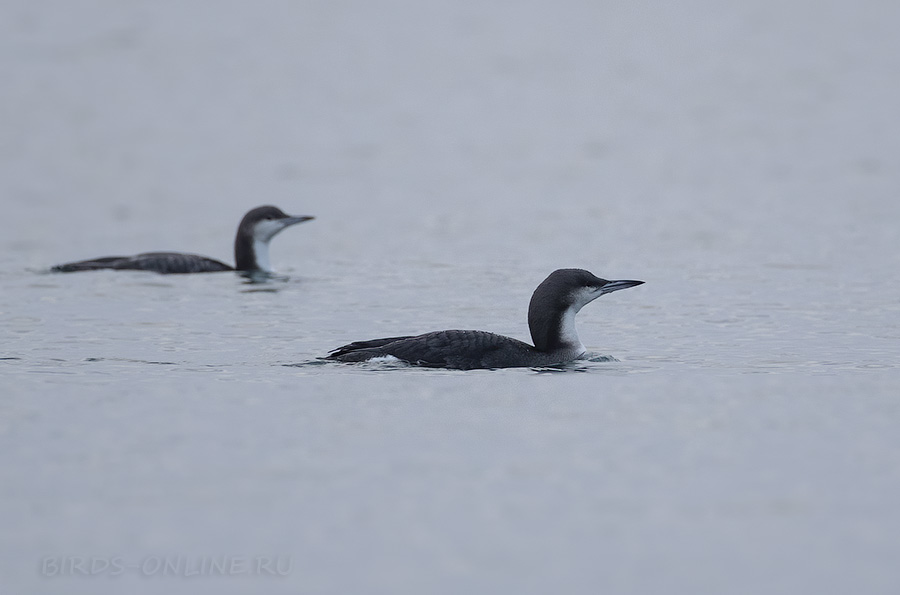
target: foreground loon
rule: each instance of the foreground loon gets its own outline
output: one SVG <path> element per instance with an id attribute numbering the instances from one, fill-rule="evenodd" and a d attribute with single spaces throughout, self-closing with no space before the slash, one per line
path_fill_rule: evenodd
<path id="1" fill-rule="evenodd" d="M 390 356 L 414 365 L 461 369 L 483 369 L 513 367 L 531 367 L 558 364 L 578 359 L 587 351 L 577 336 L 574 322 L 575 316 L 583 306 L 604 294 L 640 285 L 643 281 L 623 280 L 611 281 L 599 278 L 584 269 L 559 269 L 550 274 L 535 290 L 529 305 L 528 322 L 534 346 L 511 338 L 483 331 L 463 330 L 436 331 L 416 336 L 404 336 L 354 342 L 331 351 L 326 359 L 344 362 L 360 362 Z"/>
<path id="2" fill-rule="evenodd" d="M 220 261 L 194 254 L 170 252 L 154 252 L 144 253 L 133 256 L 112 256 L 57 265 L 51 268 L 57 272 L 72 272 L 104 269 L 125 270 L 143 270 L 166 274 L 177 274 L 228 271 L 270 272 L 268 250 L 270 240 L 286 227 L 313 219 L 311 216 L 290 216 L 273 206 L 261 206 L 248 211 L 239 224 L 234 245 L 236 266 L 232 267 Z"/>

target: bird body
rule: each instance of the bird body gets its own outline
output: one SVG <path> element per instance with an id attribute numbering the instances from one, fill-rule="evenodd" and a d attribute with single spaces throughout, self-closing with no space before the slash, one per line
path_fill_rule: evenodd
<path id="1" fill-rule="evenodd" d="M 234 245 L 236 267 L 231 266 L 218 260 L 194 254 L 175 252 L 149 252 L 131 256 L 112 256 L 67 263 L 51 267 L 54 272 L 74 272 L 106 269 L 117 270 L 138 270 L 151 271 L 163 274 L 183 274 L 226 271 L 271 272 L 268 254 L 269 241 L 282 230 L 292 225 L 313 219 L 309 216 L 292 217 L 273 206 L 264 206 L 253 209 L 245 214 L 238 227 Z"/>
<path id="2" fill-rule="evenodd" d="M 535 291 L 530 302 L 528 320 L 534 346 L 512 338 L 484 331 L 470 330 L 449 330 L 354 342 L 332 350 L 326 359 L 344 362 L 361 362 L 386 357 L 393 357 L 413 365 L 461 369 L 481 369 L 543 366 L 563 363 L 577 359 L 585 353 L 585 348 L 578 337 L 574 322 L 575 316 L 581 308 L 603 294 L 638 285 L 643 281 L 607 281 L 581 269 L 559 269 L 546 278 Z"/>

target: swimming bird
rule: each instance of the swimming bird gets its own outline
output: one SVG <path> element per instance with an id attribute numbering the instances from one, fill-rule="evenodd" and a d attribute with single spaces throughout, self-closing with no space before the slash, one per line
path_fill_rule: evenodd
<path id="1" fill-rule="evenodd" d="M 258 272 L 271 272 L 269 261 L 269 242 L 278 233 L 289 226 L 314 219 L 310 216 L 290 216 L 273 206 L 260 206 L 247 212 L 238 226 L 234 244 L 235 263 L 234 267 L 217 260 L 194 254 L 171 252 L 151 252 L 130 256 L 111 256 L 56 265 L 51 270 L 58 272 L 73 272 L 105 269 L 124 270 L 141 270 L 152 271 L 163 274 L 177 274 L 231 271 Z"/>
<path id="2" fill-rule="evenodd" d="M 582 307 L 604 294 L 640 285 L 644 281 L 624 280 L 604 280 L 583 269 L 559 269 L 550 274 L 536 289 L 531 299 L 527 318 L 534 346 L 512 338 L 483 331 L 469 330 L 448 330 L 431 332 L 415 336 L 401 336 L 355 342 L 333 349 L 325 359 L 343 362 L 361 362 L 379 358 L 393 358 L 415 365 L 458 369 L 462 370 L 544 366 L 565 363 L 582 357 L 586 351 L 575 330 L 575 316 Z"/>

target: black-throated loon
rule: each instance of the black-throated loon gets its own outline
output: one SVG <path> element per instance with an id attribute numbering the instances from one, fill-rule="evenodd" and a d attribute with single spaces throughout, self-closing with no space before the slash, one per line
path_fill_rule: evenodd
<path id="1" fill-rule="evenodd" d="M 271 272 L 268 254 L 270 240 L 286 227 L 313 219 L 311 216 L 290 216 L 273 206 L 261 206 L 248 211 L 239 224 L 234 243 L 235 267 L 214 259 L 194 254 L 170 252 L 154 252 L 144 253 L 133 256 L 113 256 L 55 265 L 51 270 L 58 272 L 72 272 L 104 269 L 125 270 L 143 270 L 166 274 L 178 274 L 229 271 L 262 272 Z"/>
<path id="2" fill-rule="evenodd" d="M 587 351 L 578 337 L 575 327 L 575 316 L 583 306 L 604 294 L 640 285 L 644 281 L 622 280 L 611 281 L 599 278 L 586 270 L 576 269 L 559 269 L 550 274 L 536 289 L 531 299 L 528 312 L 528 322 L 534 346 L 512 338 L 483 331 L 465 330 L 436 331 L 416 336 L 404 336 L 354 342 L 331 351 L 326 358 L 342 362 L 360 362 L 383 357 L 393 357 L 414 365 L 461 369 L 484 369 L 514 367 L 533 367 L 560 364 L 580 358 Z"/>

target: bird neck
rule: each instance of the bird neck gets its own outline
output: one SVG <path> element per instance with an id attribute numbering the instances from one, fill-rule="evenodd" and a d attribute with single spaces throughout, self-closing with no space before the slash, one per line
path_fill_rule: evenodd
<path id="1" fill-rule="evenodd" d="M 529 309 L 529 327 L 534 345 L 537 350 L 545 352 L 552 352 L 560 350 L 575 351 L 579 354 L 584 352 L 585 348 L 578 336 L 575 326 L 575 319 L 578 309 L 573 306 L 549 310 L 543 310 L 532 305 Z"/>
<path id="2" fill-rule="evenodd" d="M 235 243 L 235 255 L 236 269 L 242 271 L 263 271 L 270 272 L 269 257 L 269 242 L 256 239 L 248 234 L 239 233 L 236 238 Z"/>

